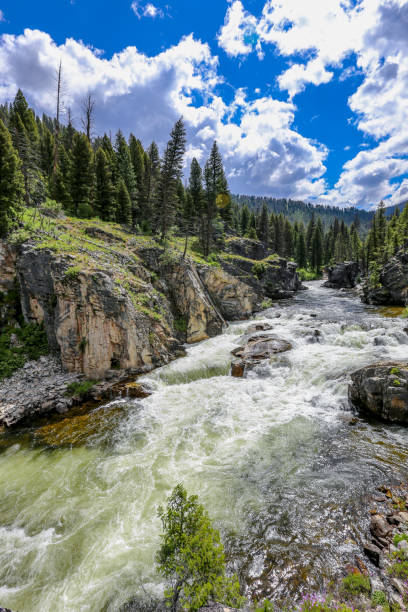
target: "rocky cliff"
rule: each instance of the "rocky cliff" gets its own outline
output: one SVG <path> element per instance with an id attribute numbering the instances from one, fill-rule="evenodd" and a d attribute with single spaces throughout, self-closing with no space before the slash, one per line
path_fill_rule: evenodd
<path id="1" fill-rule="evenodd" d="M 18 305 L 26 322 L 44 326 L 51 352 L 59 356 L 63 369 L 70 373 L 81 374 L 90 379 L 101 379 L 121 371 L 133 376 L 168 362 L 183 352 L 183 342 L 192 343 L 220 334 L 227 320 L 246 318 L 260 308 L 264 296 L 289 296 L 300 286 L 294 265 L 278 258 L 260 259 L 258 268 L 254 265 L 257 261 L 238 254 L 237 249 L 249 249 L 246 254 L 269 257 L 260 242 L 243 240 L 234 244 L 235 253 L 226 253 L 210 264 L 190 254 L 184 259 L 176 244 L 165 250 L 151 239 L 134 235 L 117 226 L 75 219 L 51 220 L 52 231 L 38 232 L 17 246 L 1 243 L 0 295 L 4 297 L 12 291 L 19 296 Z"/>
<path id="2" fill-rule="evenodd" d="M 398 305 L 405 306 L 408 302 L 408 241 L 398 252 L 395 256 L 390 259 L 380 270 L 371 272 L 366 281 L 363 287 L 363 301 L 370 304 L 391 305 Z"/>

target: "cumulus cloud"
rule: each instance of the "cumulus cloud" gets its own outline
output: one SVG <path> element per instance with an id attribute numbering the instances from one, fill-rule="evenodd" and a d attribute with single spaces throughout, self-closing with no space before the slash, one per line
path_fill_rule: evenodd
<path id="1" fill-rule="evenodd" d="M 322 177 L 325 171 L 324 161 L 327 153 L 324 148 L 299 134 L 293 127 L 296 109 L 293 103 L 276 100 L 270 97 L 259 97 L 254 101 L 248 100 L 245 88 L 237 90 L 233 101 L 227 104 L 217 92 L 223 79 L 219 73 L 218 58 L 212 54 L 208 45 L 197 40 L 191 35 L 184 38 L 176 45 L 152 57 L 147 56 L 133 47 L 127 47 L 107 60 L 81 42 L 69 38 L 63 45 L 57 45 L 47 33 L 27 29 L 20 36 L 4 35 L 0 40 L 0 101 L 11 100 L 20 86 L 37 111 L 53 114 L 55 105 L 55 69 L 61 59 L 65 89 L 65 107 L 71 106 L 78 127 L 80 123 L 80 107 L 83 96 L 89 91 L 94 94 L 96 105 L 96 131 L 100 134 L 121 128 L 126 134 L 132 131 L 147 145 L 154 139 L 163 147 L 174 122 L 181 115 L 185 117 L 189 146 L 186 158 L 187 164 L 194 156 L 204 163 L 213 140 L 217 138 L 224 160 L 233 191 L 307 198 L 317 196 L 325 187 Z"/>
<path id="2" fill-rule="evenodd" d="M 4 12 L 0 9 L 0 22 L 4 22 L 5 20 Z"/>
<path id="3" fill-rule="evenodd" d="M 131 8 L 135 15 L 140 19 L 143 17 L 149 17 L 153 18 L 158 17 L 162 18 L 164 15 L 163 11 L 153 4 L 149 3 L 145 4 L 146 5 L 141 4 L 139 0 L 134 0 L 131 4 Z"/>
<path id="4" fill-rule="evenodd" d="M 332 80 L 337 73 L 339 82 L 358 75 L 363 80 L 349 100 L 349 105 L 354 114 L 354 122 L 364 134 L 379 142 L 378 146 L 360 145 L 369 148 L 346 163 L 334 189 L 321 194 L 321 199 L 341 204 L 348 202 L 356 205 L 367 206 L 386 197 L 391 203 L 406 194 L 406 181 L 401 176 L 408 171 L 406 159 L 408 149 L 405 141 L 399 137 L 401 126 L 408 125 L 408 0 L 311 0 L 307 3 L 296 0 L 266 0 L 261 14 L 257 17 L 248 13 L 240 0 L 232 0 L 218 37 L 218 43 L 230 55 L 247 55 L 254 51 L 254 45 L 245 44 L 245 33 L 248 26 L 255 32 L 258 56 L 263 57 L 269 45 L 282 56 L 288 59 L 289 67 L 276 77 L 278 85 L 292 99 L 308 85 L 322 85 Z M 338 74 L 339 70 L 347 57 L 354 63 Z"/>

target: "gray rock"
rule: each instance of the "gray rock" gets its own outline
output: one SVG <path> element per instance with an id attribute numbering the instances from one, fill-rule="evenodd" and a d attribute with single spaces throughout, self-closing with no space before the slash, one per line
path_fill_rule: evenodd
<path id="1" fill-rule="evenodd" d="M 408 242 L 406 242 L 403 248 L 382 267 L 379 274 L 379 283 L 374 287 L 368 278 L 363 286 L 363 291 L 362 300 L 367 303 L 371 304 L 388 305 L 397 305 L 406 306 L 408 298 Z"/>
<path id="2" fill-rule="evenodd" d="M 231 375 L 237 377 L 242 377 L 246 371 L 253 368 L 258 362 L 271 358 L 274 354 L 285 352 L 292 348 L 291 343 L 272 334 L 257 334 L 249 337 L 246 346 L 240 346 L 233 350 L 232 353 L 236 359 L 233 360 L 231 368 Z"/>
<path id="3" fill-rule="evenodd" d="M 348 261 L 338 263 L 333 266 L 329 266 L 327 270 L 328 274 L 328 280 L 323 285 L 323 287 L 338 289 L 346 288 L 355 288 L 360 271 L 359 264 L 356 262 L 346 262 Z"/>
<path id="4" fill-rule="evenodd" d="M 351 374 L 351 383 L 349 387 L 349 399 L 361 412 L 371 414 L 381 418 L 386 421 L 408 424 L 408 363 L 392 362 L 390 363 L 379 363 L 364 367 Z"/>

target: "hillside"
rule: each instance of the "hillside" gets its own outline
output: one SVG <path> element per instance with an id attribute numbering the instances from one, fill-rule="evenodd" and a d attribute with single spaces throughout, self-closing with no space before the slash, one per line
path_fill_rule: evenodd
<path id="1" fill-rule="evenodd" d="M 329 227 L 333 223 L 336 218 L 340 221 L 344 221 L 349 226 L 358 218 L 360 222 L 360 232 L 365 235 L 369 229 L 374 215 L 374 211 L 368 211 L 354 207 L 344 208 L 307 203 L 303 201 L 283 198 L 279 198 L 245 195 L 236 195 L 233 196 L 234 201 L 241 206 L 245 204 L 251 209 L 256 210 L 260 210 L 265 202 L 269 211 L 277 214 L 281 213 L 287 217 L 291 223 L 302 222 L 306 225 L 311 219 L 313 214 L 320 217 L 325 228 Z M 389 218 L 395 213 L 397 206 L 386 207 L 386 214 Z M 400 211 L 405 206 L 407 202 L 398 205 Z"/>

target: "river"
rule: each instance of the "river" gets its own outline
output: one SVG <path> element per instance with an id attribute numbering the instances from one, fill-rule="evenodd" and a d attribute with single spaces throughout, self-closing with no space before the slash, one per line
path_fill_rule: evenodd
<path id="1" fill-rule="evenodd" d="M 161 596 L 162 586 L 154 568 L 154 556 L 159 544 L 160 524 L 156 510 L 177 483 L 182 482 L 189 492 L 198 494 L 222 534 L 231 568 L 237 570 L 249 593 L 281 601 L 295 600 L 303 590 L 317 590 L 358 554 L 367 523 L 366 497 L 380 484 L 408 477 L 408 437 L 404 428 L 354 418 L 347 401 L 348 374 L 356 368 L 376 361 L 408 358 L 407 321 L 388 317 L 349 294 L 323 288 L 315 281 L 292 300 L 279 303 L 256 317 L 273 325 L 273 332 L 293 343 L 293 350 L 277 356 L 272 363 L 262 363 L 244 379 L 229 377 L 230 352 L 252 321 L 231 324 L 224 334 L 188 348 L 188 355 L 144 377 L 154 389 L 151 396 L 142 400 L 119 399 L 82 416 L 35 429 L 0 434 L 0 605 L 22 612 L 83 612 L 118 611 L 121 605 L 135 595 Z"/>

